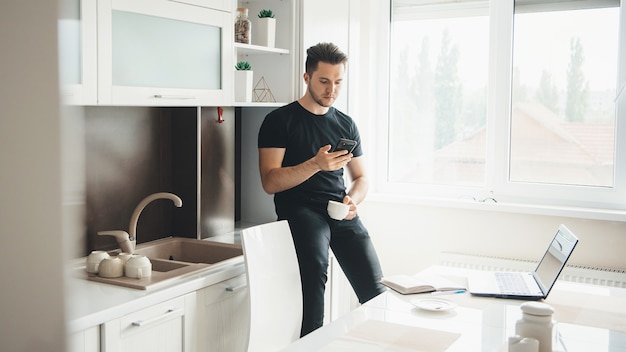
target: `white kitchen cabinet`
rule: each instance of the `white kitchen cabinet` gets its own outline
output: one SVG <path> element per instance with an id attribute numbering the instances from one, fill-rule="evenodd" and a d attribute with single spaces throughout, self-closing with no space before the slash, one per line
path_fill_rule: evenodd
<path id="1" fill-rule="evenodd" d="M 98 80 L 98 105 L 147 106 L 207 106 L 231 105 L 232 95 L 233 29 L 232 8 L 221 10 L 193 5 L 199 3 L 225 8 L 225 2 L 213 0 L 188 0 L 180 1 L 158 0 L 98 0 L 97 6 Z"/>
<path id="2" fill-rule="evenodd" d="M 254 90 L 251 103 L 235 102 L 235 106 L 281 106 L 294 100 L 298 94 L 297 89 L 297 78 L 301 76 L 302 67 L 299 63 L 297 53 L 299 34 L 299 13 L 300 1 L 268 0 L 256 0 L 246 1 L 240 0 L 236 7 L 244 7 L 249 9 L 249 18 L 251 22 L 251 44 L 234 43 L 236 61 L 247 61 L 252 65 Z M 267 47 L 260 45 L 254 32 L 258 27 L 258 13 L 263 9 L 271 9 L 275 15 L 276 21 L 276 29 L 275 48 Z M 258 103 L 256 97 L 263 97 L 265 87 L 270 90 L 275 102 L 268 98 Z M 259 83 L 262 77 L 268 86 Z M 231 23 L 234 27 L 235 15 Z M 234 62 L 230 69 L 234 70 Z M 230 41 L 235 41 L 233 36 Z"/>
<path id="3" fill-rule="evenodd" d="M 197 291 L 198 304 L 197 309 L 198 323 L 197 327 L 198 343 L 198 351 L 205 351 L 242 352 L 246 350 L 250 315 L 248 299 L 249 292 L 246 280 L 246 274 L 235 277 Z"/>
<path id="4" fill-rule="evenodd" d="M 96 45 L 96 0 L 62 0 L 59 5 L 59 21 L 58 30 L 60 89 L 62 103 L 68 105 L 94 105 L 97 101 L 97 95 L 96 76 L 97 72 L 96 57 L 97 50 Z"/>
<path id="5" fill-rule="evenodd" d="M 172 1 L 179 2 L 204 7 L 221 10 L 227 11 L 231 11 L 232 0 L 169 0 Z"/>
<path id="6" fill-rule="evenodd" d="M 100 345 L 99 326 L 94 326 L 81 331 L 70 334 L 68 341 L 68 348 L 69 352 L 100 352 Z"/>
<path id="7" fill-rule="evenodd" d="M 190 293 L 185 295 L 141 310 L 107 322 L 101 325 L 102 352 L 196 352 L 195 324 L 196 314 L 196 300 L 195 293 Z"/>

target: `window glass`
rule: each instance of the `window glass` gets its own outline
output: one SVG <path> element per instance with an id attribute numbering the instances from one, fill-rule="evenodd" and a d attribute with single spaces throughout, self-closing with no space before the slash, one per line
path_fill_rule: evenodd
<path id="1" fill-rule="evenodd" d="M 387 128 L 380 131 L 380 139 L 387 141 L 386 173 L 377 182 L 380 191 L 414 196 L 512 203 L 533 207 L 546 205 L 624 210 L 626 166 L 621 164 L 626 147 L 618 115 L 624 111 L 624 58 L 626 54 L 626 39 L 620 37 L 626 5 L 617 0 L 393 0 L 391 4 L 389 92 L 389 115 Z"/>
<path id="2" fill-rule="evenodd" d="M 455 11 L 449 17 L 437 15 L 433 18 L 418 18 L 399 15 L 392 20 L 389 129 L 389 161 L 388 178 L 390 182 L 470 186 L 483 185 L 485 176 L 486 119 L 489 42 L 489 18 L 485 15 L 464 15 L 462 11 Z M 423 10 L 414 12 L 424 14 Z"/>
<path id="3" fill-rule="evenodd" d="M 515 13 L 514 21 L 513 60 L 511 110 L 510 180 L 516 182 L 543 183 L 610 187 L 614 186 L 615 134 L 615 98 L 616 92 L 619 21 L 619 8 L 614 8 Z"/>

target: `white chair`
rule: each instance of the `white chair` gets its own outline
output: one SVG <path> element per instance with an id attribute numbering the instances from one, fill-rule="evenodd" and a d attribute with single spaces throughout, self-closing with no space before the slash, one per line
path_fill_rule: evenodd
<path id="1" fill-rule="evenodd" d="M 242 230 L 241 236 L 248 281 L 250 305 L 250 326 L 248 338 L 248 352 L 257 351 L 266 352 L 277 351 L 285 347 L 300 337 L 302 318 L 302 290 L 298 263 L 290 229 L 287 221 L 278 221 L 252 227 Z"/>

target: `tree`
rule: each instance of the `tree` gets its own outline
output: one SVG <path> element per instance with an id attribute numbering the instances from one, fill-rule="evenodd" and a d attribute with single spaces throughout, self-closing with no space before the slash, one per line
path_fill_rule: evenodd
<path id="1" fill-rule="evenodd" d="M 433 74 L 429 57 L 430 57 L 430 52 L 429 37 L 427 36 L 422 40 L 420 53 L 418 57 L 418 64 L 417 75 L 415 81 L 416 103 L 419 111 L 424 112 L 429 111 L 432 100 L 432 92 L 430 88 L 432 86 Z"/>
<path id="2" fill-rule="evenodd" d="M 455 140 L 456 131 L 455 122 L 460 111 L 461 103 L 461 85 L 459 80 L 457 67 L 459 56 L 458 46 L 451 45 L 448 30 L 443 32 L 441 49 L 438 58 L 435 75 L 435 102 L 436 112 L 435 148 L 438 149 L 449 144 Z"/>
<path id="3" fill-rule="evenodd" d="M 584 120 L 587 108 L 588 94 L 588 81 L 586 81 L 582 68 L 584 61 L 584 53 L 580 38 L 572 38 L 570 44 L 571 51 L 570 56 L 570 61 L 567 72 L 567 85 L 566 108 L 565 114 L 568 121 L 579 122 Z"/>
<path id="4" fill-rule="evenodd" d="M 553 112 L 558 113 L 558 94 L 556 86 L 553 82 L 551 74 L 547 70 L 543 70 L 542 73 L 539 84 L 539 88 L 536 94 L 537 100 L 546 107 L 553 111 Z"/>

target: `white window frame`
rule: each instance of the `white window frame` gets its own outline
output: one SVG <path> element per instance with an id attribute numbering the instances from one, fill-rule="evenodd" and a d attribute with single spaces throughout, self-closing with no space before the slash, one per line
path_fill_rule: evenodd
<path id="1" fill-rule="evenodd" d="M 387 181 L 388 126 L 377 122 L 376 127 L 377 162 L 375 166 L 374 186 L 372 192 L 375 197 L 408 199 L 412 202 L 424 202 L 466 207 L 475 200 L 481 200 L 492 195 L 498 202 L 479 205 L 508 211 L 626 221 L 626 89 L 622 89 L 626 84 L 626 1 L 620 1 L 620 29 L 618 59 L 618 81 L 616 105 L 614 188 L 564 185 L 531 184 L 509 181 L 510 113 L 510 95 L 500 92 L 510 92 L 513 40 L 514 0 L 493 0 L 489 3 L 490 31 L 490 61 L 487 130 L 486 180 L 483 189 L 392 183 Z M 614 4 L 619 0 L 552 0 L 561 10 L 603 4 Z M 521 0 L 526 2 L 524 10 L 548 10 L 545 0 Z M 388 106 L 388 101 L 381 105 L 380 111 Z M 386 86 L 385 97 L 389 94 Z"/>

